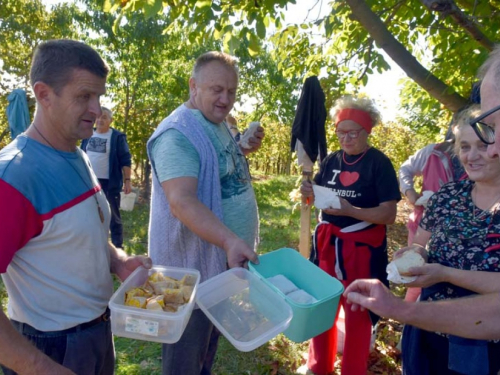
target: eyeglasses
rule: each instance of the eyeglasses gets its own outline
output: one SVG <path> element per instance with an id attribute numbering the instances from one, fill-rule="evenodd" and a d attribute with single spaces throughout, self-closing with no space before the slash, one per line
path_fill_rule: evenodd
<path id="1" fill-rule="evenodd" d="M 361 129 L 357 130 L 353 130 L 345 132 L 341 131 L 337 131 L 335 132 L 336 136 L 340 139 L 344 139 L 347 135 L 350 139 L 355 139 L 359 137 L 360 132 L 364 130 L 365 129 Z"/>
<path id="2" fill-rule="evenodd" d="M 471 120 L 470 123 L 474 131 L 480 140 L 486 144 L 490 145 L 495 143 L 495 129 L 491 126 L 487 125 L 486 123 L 482 122 L 482 120 L 500 109 L 500 106 L 498 106 L 493 108 L 481 115 Z"/>

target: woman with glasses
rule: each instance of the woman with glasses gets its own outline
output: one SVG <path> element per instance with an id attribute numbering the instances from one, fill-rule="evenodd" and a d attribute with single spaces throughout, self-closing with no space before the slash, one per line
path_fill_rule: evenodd
<path id="1" fill-rule="evenodd" d="M 321 210 L 321 221 L 315 229 L 311 258 L 319 267 L 340 280 L 345 288 L 355 280 L 361 278 L 378 278 L 387 285 L 386 274 L 387 256 L 386 225 L 395 222 L 397 203 L 401 198 L 395 171 L 389 159 L 380 151 L 370 146 L 368 140 L 373 128 L 380 120 L 380 115 L 372 101 L 367 98 L 343 97 L 337 101 L 332 111 L 337 135 L 342 149 L 329 154 L 322 162 L 318 173 L 313 180 L 315 184 L 331 189 L 339 197 L 340 207 Z M 345 308 L 345 339 L 342 363 L 342 375 L 366 375 L 372 328 L 379 318 L 372 314 Z M 316 375 L 330 374 L 334 369 L 337 350 L 337 331 L 335 323 L 330 330 L 312 339 L 309 350 L 308 367 Z M 311 182 L 303 182 L 301 190 L 304 197 L 315 197 Z M 341 296 L 341 305 L 346 301 Z"/>
<path id="2" fill-rule="evenodd" d="M 434 195 L 430 199 L 411 248 L 416 249 L 427 259 L 428 263 L 421 267 L 414 267 L 411 272 L 418 278 L 409 286 L 422 287 L 421 301 L 430 301 L 452 299 L 477 294 L 500 292 L 500 189 L 500 165 L 498 157 L 490 158 L 487 154 L 487 144 L 481 141 L 469 124 L 471 117 L 479 112 L 477 105 L 461 117 L 455 130 L 455 150 L 468 175 L 467 179 L 446 184 Z M 499 342 L 464 339 L 460 337 L 421 330 L 406 324 L 403 335 L 403 364 L 404 374 L 410 375 L 485 374 L 497 374 L 500 369 L 500 346 Z M 396 253 L 396 257 L 410 248 L 405 248 Z"/>

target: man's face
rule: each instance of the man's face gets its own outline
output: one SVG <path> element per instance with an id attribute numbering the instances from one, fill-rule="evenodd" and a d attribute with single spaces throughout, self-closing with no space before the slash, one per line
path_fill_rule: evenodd
<path id="1" fill-rule="evenodd" d="M 52 89 L 50 93 L 50 104 L 47 109 L 47 117 L 54 131 L 58 132 L 60 137 L 71 144 L 81 139 L 89 138 L 93 132 L 93 127 L 96 120 L 102 113 L 100 105 L 100 96 L 105 94 L 105 85 L 106 79 L 97 76 L 86 70 L 79 69 L 75 69 L 69 82 L 62 88 L 57 95 Z"/>
<path id="2" fill-rule="evenodd" d="M 108 131 L 110 127 L 112 120 L 111 114 L 107 110 L 103 110 L 101 116 L 97 118 L 96 123 L 96 127 L 98 131 L 103 133 Z"/>
<path id="3" fill-rule="evenodd" d="M 231 110 L 235 102 L 238 83 L 238 78 L 236 73 L 233 69 L 222 64 L 216 61 L 212 61 L 201 68 L 197 75 L 196 79 L 191 78 L 189 83 L 190 87 L 190 101 L 194 108 L 200 110 L 205 117 L 213 123 L 218 124 L 224 121 L 224 120 Z"/>
<path id="4" fill-rule="evenodd" d="M 500 105 L 500 94 L 494 84 L 494 74 L 490 68 L 490 72 L 486 74 L 481 85 L 481 110 L 483 113 L 499 105 Z M 488 156 L 493 157 L 496 155 L 500 155 L 500 111 L 496 111 L 482 121 L 495 129 L 495 143 L 488 146 Z M 498 82 L 499 86 L 500 82 Z"/>

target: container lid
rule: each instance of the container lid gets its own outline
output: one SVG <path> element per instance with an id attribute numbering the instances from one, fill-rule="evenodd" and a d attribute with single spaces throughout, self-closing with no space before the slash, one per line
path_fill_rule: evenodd
<path id="1" fill-rule="evenodd" d="M 233 268 L 214 277 L 200 284 L 196 299 L 198 305 L 206 315 L 219 330 L 238 350 L 246 352 L 255 349 L 288 328 L 293 314 L 292 310 L 285 300 L 274 291 L 258 277 L 246 269 L 242 268 Z"/>

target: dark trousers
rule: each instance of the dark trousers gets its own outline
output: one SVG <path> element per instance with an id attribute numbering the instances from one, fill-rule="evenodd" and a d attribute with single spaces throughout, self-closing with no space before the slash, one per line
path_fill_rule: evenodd
<path id="1" fill-rule="evenodd" d="M 111 217 L 110 224 L 111 240 L 114 246 L 119 248 L 123 248 L 123 227 L 120 212 L 120 200 L 121 202 L 120 192 L 112 192 L 108 190 L 109 180 L 107 179 L 99 179 L 99 182 L 103 191 L 105 194 L 111 210 Z"/>
<path id="2" fill-rule="evenodd" d="M 184 332 L 179 341 L 173 344 L 162 344 L 162 375 L 210 375 L 217 349 L 220 333 L 217 329 L 200 309 L 195 309 L 192 314 Z"/>
<path id="3" fill-rule="evenodd" d="M 31 342 L 40 350 L 56 362 L 69 369 L 79 375 L 110 375 L 114 374 L 114 348 L 110 322 L 101 322 L 89 328 L 76 332 L 67 333 L 61 332 L 45 332 L 39 331 L 28 325 L 15 321 L 11 321 L 16 330 Z M 3 373 L 6 375 L 15 375 L 15 372 L 2 366 Z"/>

